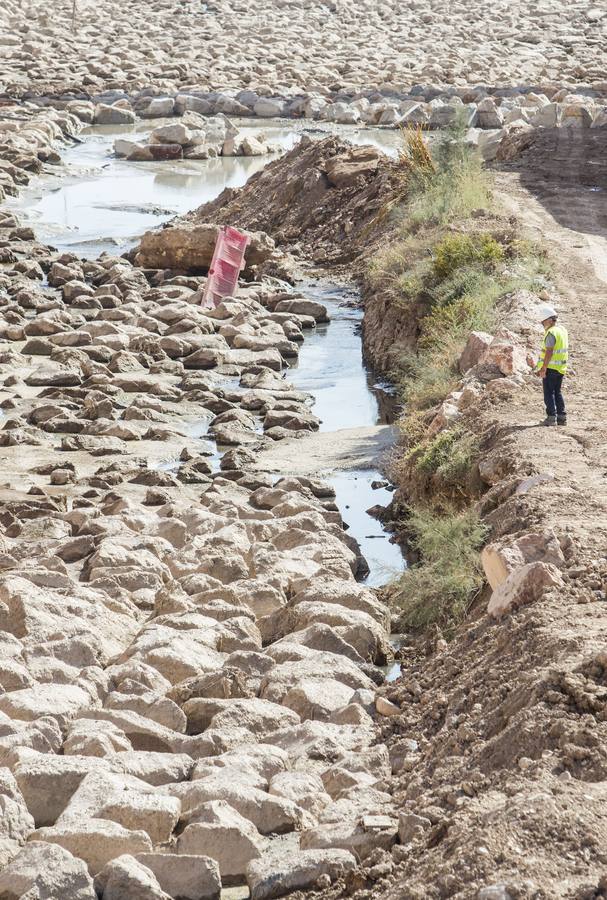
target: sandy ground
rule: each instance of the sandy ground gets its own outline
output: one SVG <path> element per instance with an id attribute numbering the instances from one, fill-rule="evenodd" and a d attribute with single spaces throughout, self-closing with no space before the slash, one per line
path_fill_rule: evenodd
<path id="1" fill-rule="evenodd" d="M 591 147 L 581 135 L 558 135 L 552 152 L 546 152 L 543 161 L 525 171 L 501 173 L 497 181 L 499 203 L 518 216 L 529 229 L 531 235 L 545 244 L 553 261 L 559 294 L 555 304 L 570 334 L 572 365 L 564 385 L 565 398 L 568 402 L 569 427 L 547 434 L 533 427 L 542 415 L 541 387 L 516 395 L 513 404 L 501 412 L 502 422 L 511 426 L 518 448 L 542 471 L 553 472 L 556 486 L 550 492 L 550 508 L 555 524 L 562 525 L 564 511 L 566 521 L 584 534 L 588 543 L 595 544 L 600 534 L 607 532 L 607 492 L 605 450 L 607 442 L 607 364 L 605 360 L 603 327 L 607 298 L 607 199 L 603 141 Z"/>
<path id="2" fill-rule="evenodd" d="M 332 432 L 310 433 L 281 441 L 259 453 L 255 468 L 264 471 L 323 477 L 332 472 L 379 468 L 395 440 L 394 427 L 385 425 L 351 429 L 344 429 Z"/>

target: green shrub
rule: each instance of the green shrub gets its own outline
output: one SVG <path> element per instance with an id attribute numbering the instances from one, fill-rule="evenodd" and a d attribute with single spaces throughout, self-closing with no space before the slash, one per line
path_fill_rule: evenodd
<path id="1" fill-rule="evenodd" d="M 416 470 L 430 477 L 436 477 L 443 487 L 461 493 L 465 491 L 478 456 L 478 444 L 475 436 L 460 427 L 456 426 L 442 431 L 429 441 L 413 448 L 410 452 Z"/>
<path id="2" fill-rule="evenodd" d="M 435 247 L 433 266 L 435 275 L 439 280 L 450 278 L 459 269 L 472 267 L 483 269 L 493 269 L 504 257 L 504 249 L 490 234 L 482 232 L 473 234 L 454 234 L 445 236 L 441 242 Z"/>
<path id="3" fill-rule="evenodd" d="M 477 438 L 472 433 L 463 433 L 454 444 L 451 452 L 441 463 L 437 468 L 436 473 L 443 483 L 448 487 L 464 493 L 470 489 L 471 478 L 479 458 L 479 450 Z"/>
<path id="4" fill-rule="evenodd" d="M 430 351 L 418 353 L 413 359 L 409 359 L 404 374 L 401 370 L 399 381 L 402 397 L 407 406 L 408 410 L 427 410 L 441 402 L 455 387 L 459 377 L 456 373 L 454 365 L 455 360 L 445 347 L 445 356 L 434 348 Z"/>
<path id="5" fill-rule="evenodd" d="M 418 353 L 412 359 L 410 353 L 405 357 L 400 380 L 403 398 L 410 408 L 427 409 L 443 400 L 459 380 L 456 364 L 470 332 L 474 330 L 492 331 L 499 326 L 498 300 L 505 295 L 519 289 L 537 290 L 544 282 L 547 265 L 543 255 L 526 245 L 524 255 L 506 262 L 509 245 L 503 247 L 488 233 L 473 235 L 451 235 L 436 244 L 432 273 L 433 282 L 427 274 L 417 296 L 409 294 L 408 301 L 426 302 L 427 313 L 419 321 Z M 436 267 L 449 275 L 436 276 Z M 413 279 L 408 286 L 413 288 Z"/>
<path id="6" fill-rule="evenodd" d="M 455 271 L 450 277 L 439 281 L 429 291 L 434 307 L 448 306 L 454 302 L 466 297 L 474 297 L 492 290 L 498 282 L 496 278 L 483 271 L 473 267 L 463 267 Z"/>
<path id="7" fill-rule="evenodd" d="M 409 524 L 412 547 L 419 553 L 420 562 L 410 567 L 401 577 L 391 592 L 391 601 L 401 612 L 401 625 L 406 628 L 422 630 L 436 624 L 447 632 L 461 622 L 482 586 L 483 578 L 478 551 L 486 537 L 486 530 L 473 510 L 457 513 L 449 512 L 437 513 L 427 509 L 419 509 L 411 513 Z"/>
<path id="8" fill-rule="evenodd" d="M 467 125 L 463 116 L 457 116 L 455 120 L 442 134 L 432 153 L 435 169 L 420 172 L 410 181 L 408 217 L 411 226 L 416 227 L 432 222 L 443 225 L 455 219 L 466 218 L 474 210 L 488 206 L 490 202 L 489 181 L 478 152 L 467 143 Z"/>
<path id="9" fill-rule="evenodd" d="M 444 306 L 437 306 L 422 320 L 419 344 L 421 348 L 436 348 L 439 353 L 447 340 L 458 347 L 453 357 L 458 357 L 470 332 L 474 330 L 490 330 L 494 320 L 494 307 L 491 301 L 494 297 L 484 294 L 476 295 L 467 295 Z"/>
<path id="10" fill-rule="evenodd" d="M 447 224 L 453 220 L 467 218 L 474 210 L 487 207 L 491 201 L 487 175 L 482 169 L 480 164 L 469 163 L 457 171 L 441 173 L 424 180 L 423 188 L 419 187 L 410 196 L 408 215 L 410 226 L 417 228 L 428 223 Z"/>
<path id="11" fill-rule="evenodd" d="M 414 452 L 417 456 L 415 463 L 415 467 L 420 471 L 430 475 L 434 474 L 437 470 L 447 459 L 451 451 L 459 436 L 459 431 L 455 428 L 450 429 L 446 429 L 440 432 L 424 446 L 420 448 L 414 448 Z"/>
<path id="12" fill-rule="evenodd" d="M 424 290 L 424 281 L 423 274 L 419 271 L 415 269 L 414 270 L 404 273 L 394 280 L 394 293 L 397 301 L 410 301 L 420 297 Z"/>

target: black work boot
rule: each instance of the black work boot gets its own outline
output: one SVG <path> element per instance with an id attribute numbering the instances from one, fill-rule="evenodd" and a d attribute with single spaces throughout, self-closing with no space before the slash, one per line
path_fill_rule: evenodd
<path id="1" fill-rule="evenodd" d="M 561 415 L 557 415 L 557 424 L 560 426 L 566 426 L 567 424 L 567 416 L 568 415 L 565 414 Z"/>
<path id="2" fill-rule="evenodd" d="M 555 415 L 553 416 L 547 416 L 543 421 L 541 424 L 545 426 L 556 426 L 557 424 L 557 416 Z"/>

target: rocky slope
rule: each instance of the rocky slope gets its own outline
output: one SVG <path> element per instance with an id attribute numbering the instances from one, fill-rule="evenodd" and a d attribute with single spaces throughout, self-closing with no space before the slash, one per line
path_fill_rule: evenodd
<path id="1" fill-rule="evenodd" d="M 50 10 L 37 4 L 5 0 L 3 7 L 4 34 L 0 47 L 0 81 L 8 91 L 21 93 L 98 92 L 104 89 L 132 90 L 152 86 L 159 91 L 200 85 L 217 90 L 250 88 L 266 98 L 283 92 L 376 89 L 400 89 L 415 84 L 510 86 L 584 82 L 604 86 L 605 78 L 602 57 L 607 21 L 602 4 L 551 2 L 512 6 L 508 3 L 482 4 L 469 0 L 450 4 L 447 17 L 442 3 L 392 0 L 383 3 L 336 0 L 330 3 L 283 0 L 254 6 L 220 0 L 207 4 L 183 0 L 134 1 L 126 6 L 113 0 L 76 0 L 76 23 L 72 31 L 72 0 L 59 0 Z"/>

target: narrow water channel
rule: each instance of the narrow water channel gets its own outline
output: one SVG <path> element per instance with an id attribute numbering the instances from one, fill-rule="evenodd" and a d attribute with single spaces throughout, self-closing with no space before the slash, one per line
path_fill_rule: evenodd
<path id="1" fill-rule="evenodd" d="M 135 126 L 86 129 L 80 142 L 63 154 L 63 164 L 55 174 L 36 177 L 11 205 L 23 222 L 33 225 L 39 239 L 61 250 L 72 251 L 82 257 L 93 258 L 104 252 L 121 253 L 133 246 L 143 232 L 216 197 L 226 186 L 239 187 L 255 172 L 267 164 L 272 157 L 223 158 L 201 161 L 132 163 L 112 157 L 113 140 L 126 132 L 132 136 L 149 131 L 159 122 L 145 122 Z M 389 385 L 377 384 L 364 366 L 360 330 L 362 315 L 355 292 L 341 285 L 308 281 L 296 287 L 328 307 L 332 321 L 307 334 L 297 363 L 287 371 L 287 378 L 298 388 L 314 396 L 314 411 L 321 420 L 321 431 L 327 432 L 390 423 L 394 408 Z M 370 570 L 364 582 L 372 586 L 381 585 L 400 572 L 404 564 L 400 550 L 367 509 L 390 502 L 391 494 L 381 473 L 374 468 L 327 474 L 336 492 L 336 502 L 351 534 L 357 539 Z M 299 123 L 244 126 L 287 148 L 293 145 L 303 130 Z M 396 133 L 341 128 L 356 143 L 371 142 L 395 147 Z M 214 445 L 205 438 L 208 419 L 193 424 L 191 436 L 201 438 L 217 465 L 220 457 Z M 177 468 L 179 460 L 168 460 L 160 464 L 162 468 Z"/>

